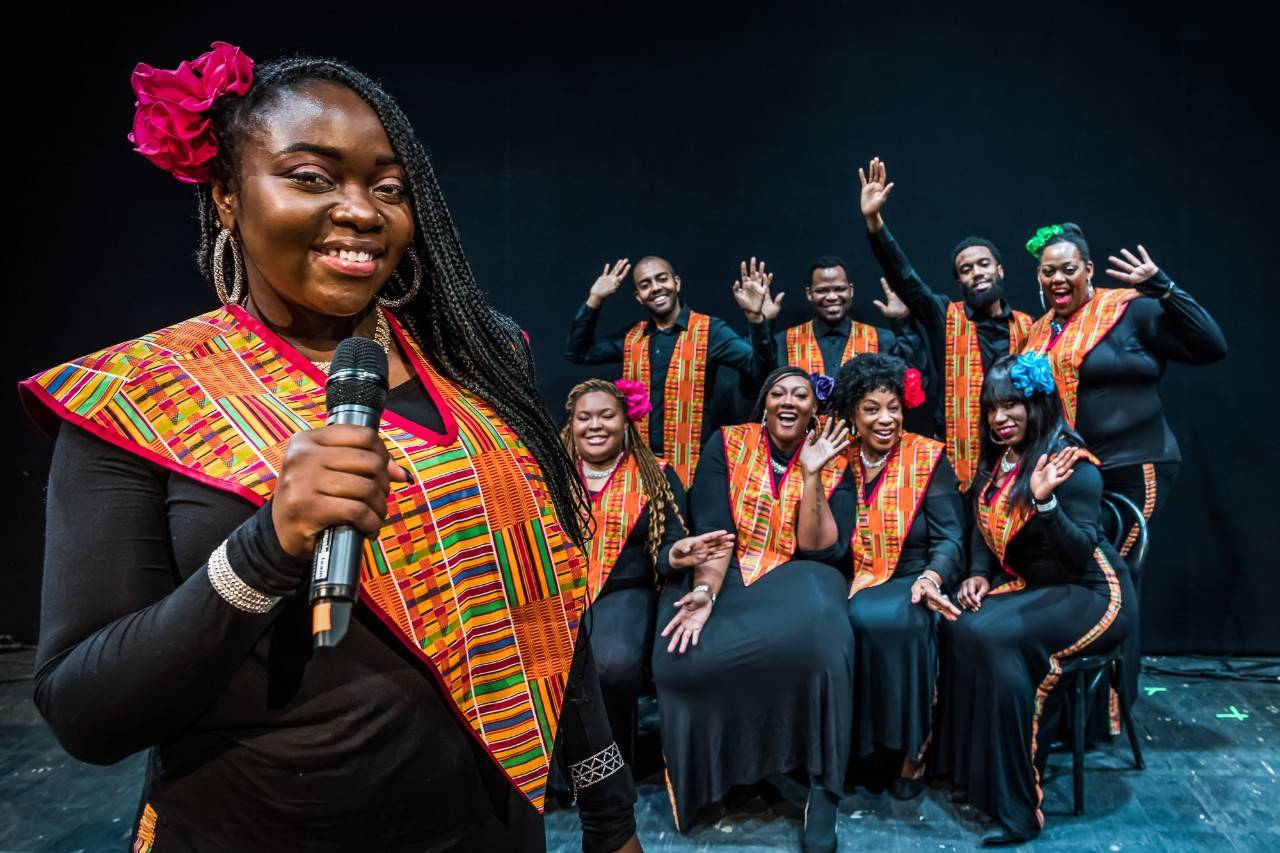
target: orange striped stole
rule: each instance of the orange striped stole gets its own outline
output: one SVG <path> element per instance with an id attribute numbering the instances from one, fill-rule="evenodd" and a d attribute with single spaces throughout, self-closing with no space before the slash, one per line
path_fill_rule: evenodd
<path id="1" fill-rule="evenodd" d="M 772 473 L 769 441 L 763 424 L 753 423 L 722 428 L 731 512 L 736 528 L 736 552 L 745 587 L 791 559 L 796 549 L 796 513 L 803 494 L 803 473 L 799 467 L 797 450 L 777 488 Z M 837 456 L 822 470 L 821 481 L 829 498 L 838 485 L 847 465 L 847 457 Z"/>
<path id="2" fill-rule="evenodd" d="M 1122 317 L 1130 301 L 1142 295 L 1136 290 L 1128 288 L 1107 288 L 1097 290 L 1094 296 L 1069 317 L 1060 334 L 1055 337 L 1050 322 L 1055 318 L 1052 312 L 1045 314 L 1032 326 L 1025 349 L 1038 351 L 1046 356 L 1051 364 L 1068 425 L 1075 426 L 1080 365 L 1092 350 L 1110 331 Z"/>
<path id="3" fill-rule="evenodd" d="M 710 316 L 690 311 L 687 328 L 678 334 L 664 386 L 664 428 L 662 456 L 672 465 L 683 484 L 688 487 L 691 483 L 700 453 L 710 322 Z M 641 321 L 630 329 L 624 339 L 623 378 L 641 382 L 651 388 L 651 375 L 647 321 Z M 637 422 L 642 438 L 649 442 L 649 426 L 647 416 Z"/>
<path id="4" fill-rule="evenodd" d="M 624 546 L 649 502 L 649 496 L 644 492 L 639 467 L 633 454 L 628 453 L 610 476 L 602 489 L 591 496 L 595 534 L 587 548 L 588 564 L 587 579 L 590 598 L 593 602 L 603 588 Z M 666 463 L 658 459 L 660 468 L 665 470 Z"/>
<path id="5" fill-rule="evenodd" d="M 948 458 L 955 470 L 961 492 L 968 491 L 976 474 L 980 449 L 981 414 L 980 399 L 984 375 L 977 326 L 966 314 L 962 303 L 952 302 L 947 309 L 944 370 L 945 386 L 944 413 Z M 1009 319 L 1009 353 L 1019 353 L 1027 340 L 1032 323 L 1030 315 L 1012 310 Z"/>
<path id="6" fill-rule="evenodd" d="M 842 355 L 841 364 L 828 371 L 826 367 L 814 328 L 814 320 L 788 328 L 786 332 L 786 345 L 788 364 L 802 369 L 807 372 L 833 375 L 843 364 L 859 354 L 879 352 L 879 333 L 874 326 L 852 321 L 850 333 Z"/>
<path id="7" fill-rule="evenodd" d="M 1005 561 L 1008 545 L 1035 514 L 1035 508 L 1029 504 L 1024 507 L 1015 506 L 1012 500 L 1012 485 L 1019 475 L 1021 462 L 1006 478 L 990 501 L 986 499 L 991 487 L 990 483 L 982 494 L 975 496 L 976 510 L 976 521 L 979 531 L 987 545 L 1000 562 L 1004 571 L 1016 580 L 992 589 L 991 594 L 1013 592 L 1025 588 L 1026 582 Z M 1084 459 L 1096 465 L 1100 464 L 1096 456 L 1081 447 L 1077 452 L 1077 459 Z"/>
<path id="8" fill-rule="evenodd" d="M 392 485 L 384 527 L 365 546 L 360 598 L 436 677 L 459 718 L 516 787 L 540 810 L 585 592 L 583 556 L 559 526 L 539 466 L 519 438 L 483 399 L 439 373 L 390 313 L 393 332 L 442 415 L 445 432 L 440 435 L 387 411 L 378 429 L 393 460 L 411 474 L 411 482 Z M 219 309 L 41 373 L 20 386 L 30 402 L 164 468 L 262 505 L 272 496 L 290 438 L 298 432 L 325 424 L 325 375 L 243 309 Z"/>
<path id="9" fill-rule="evenodd" d="M 851 447 L 850 457 L 859 508 L 856 526 L 851 537 L 853 572 L 850 594 L 851 598 L 860 590 L 882 584 L 891 578 L 896 568 L 902 547 L 925 496 L 936 468 L 944 453 L 944 443 L 904 431 L 897 447 L 893 449 L 868 501 L 864 499 L 865 474 L 859 461 L 854 457 L 858 452 L 856 446 Z"/>

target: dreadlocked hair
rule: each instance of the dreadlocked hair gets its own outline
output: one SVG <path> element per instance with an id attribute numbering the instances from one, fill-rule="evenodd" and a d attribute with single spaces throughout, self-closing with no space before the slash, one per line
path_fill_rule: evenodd
<path id="1" fill-rule="evenodd" d="M 422 287 L 415 299 L 394 313 L 444 376 L 483 398 L 515 433 L 536 460 L 563 530 L 580 547 L 584 546 L 592 523 L 587 493 L 557 438 L 556 431 L 536 389 L 531 353 L 518 325 L 492 307 L 475 281 L 429 156 L 397 102 L 372 79 L 340 62 L 300 56 L 256 66 L 252 87 L 242 96 L 226 94 L 213 105 L 210 114 L 218 141 L 219 152 L 212 164 L 213 182 L 236 188 L 241 151 L 261 108 L 273 104 L 289 92 L 315 82 L 329 82 L 351 89 L 375 111 L 408 178 L 408 192 L 415 226 L 413 246 L 422 264 Z M 200 242 L 197 261 L 201 274 L 212 283 L 214 245 L 221 227 L 210 183 L 198 187 Z M 389 298 L 399 296 L 394 278 L 383 290 Z M 399 278 L 410 281 L 404 270 Z"/>
<path id="2" fill-rule="evenodd" d="M 628 451 L 636 460 L 639 469 L 642 492 L 649 498 L 650 519 L 647 542 L 647 549 L 652 565 L 656 566 L 665 532 L 666 513 L 669 509 L 682 527 L 686 526 L 677 505 L 669 483 L 656 457 L 640 433 L 636 422 L 626 415 L 628 401 L 613 382 L 602 379 L 589 379 L 575 386 L 570 390 L 565 406 L 570 418 L 561 431 L 561 441 L 575 468 L 581 461 L 572 434 L 574 409 L 578 400 L 589 393 L 598 392 L 609 394 L 615 399 L 625 420 Z"/>

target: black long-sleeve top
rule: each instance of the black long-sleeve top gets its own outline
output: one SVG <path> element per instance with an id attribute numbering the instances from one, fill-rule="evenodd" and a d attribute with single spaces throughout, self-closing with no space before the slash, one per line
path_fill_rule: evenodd
<path id="1" fill-rule="evenodd" d="M 880 266 L 890 287 L 908 307 L 912 316 L 924 333 L 929 353 L 929 371 L 934 380 L 933 387 L 939 391 L 935 396 L 934 421 L 939 434 L 945 429 L 943 416 L 944 390 L 940 380 L 946 361 L 946 333 L 947 313 L 951 299 L 932 290 L 913 267 L 904 251 L 885 225 L 878 232 L 867 231 L 872 252 Z M 1001 301 L 1001 311 L 994 316 L 984 313 L 976 315 L 967 304 L 961 304 L 965 314 L 976 326 L 981 361 L 984 372 L 993 360 L 1009 354 L 1009 321 L 1012 310 L 1006 299 Z"/>
<path id="2" fill-rule="evenodd" d="M 1101 522 L 1102 477 L 1099 468 L 1086 460 L 1075 462 L 1072 476 L 1056 489 L 1057 506 L 1047 512 L 1036 511 L 1009 543 L 1004 562 L 1031 586 L 1072 583 L 1095 587 L 1106 586 L 1106 581 L 1093 559 L 1094 552 L 1103 538 Z M 971 533 L 969 576 L 985 576 L 995 586 L 1014 579 L 1004 569 L 975 525 Z M 975 492 L 977 500 L 992 501 L 997 490 L 984 488 Z M 983 468 L 974 483 L 986 484 L 990 477 L 990 470 Z"/>
<path id="3" fill-rule="evenodd" d="M 456 716 L 434 677 L 369 610 L 357 606 L 347 636 L 337 648 L 313 653 L 305 588 L 311 562 L 283 552 L 273 528 L 270 502 L 257 509 L 244 499 L 159 467 L 68 423 L 58 433 L 50 475 L 40 640 L 36 663 L 35 702 L 66 750 L 79 759 L 105 765 L 150 747 L 150 766 L 142 797 L 158 814 L 155 851 L 378 850 L 522 849 L 543 831 L 534 812 Z M 580 761 L 610 743 L 595 671 L 580 642 L 575 679 L 561 715 L 562 760 Z M 617 773 L 583 797 L 586 844 L 593 849 L 616 849 L 633 833 L 631 774 Z M 286 600 L 265 614 L 244 613 L 225 602 L 208 583 L 207 557 L 225 538 L 229 564 L 247 585 Z M 443 421 L 420 383 L 413 381 L 392 389 L 387 408 L 439 432 Z"/>
<path id="4" fill-rule="evenodd" d="M 1104 470 L 1134 464 L 1180 461 L 1179 446 L 1165 418 L 1158 387 L 1168 361 L 1203 365 L 1223 358 L 1228 350 L 1225 338 L 1214 318 L 1187 293 L 1176 286 L 1162 270 L 1135 288 L 1144 296 L 1132 301 L 1119 321 L 1080 363 L 1076 426 L 1090 450 L 1101 459 Z"/>
<path id="5" fill-rule="evenodd" d="M 750 340 L 745 340 L 719 318 L 712 317 L 709 325 L 705 391 L 708 397 L 715 386 L 718 367 L 727 367 L 739 373 L 741 393 L 749 397 L 757 392 L 765 377 L 774 369 L 776 356 L 768 321 L 750 324 Z M 652 409 L 649 415 L 649 443 L 655 453 L 663 453 L 665 382 L 678 335 L 688 327 L 690 308 L 683 303 L 674 324 L 668 329 L 658 329 L 651 318 L 646 321 L 645 333 L 648 337 L 651 378 L 649 391 Z M 603 338 L 596 335 L 600 311 L 584 303 L 573 319 L 566 342 L 565 357 L 573 364 L 614 364 L 623 362 L 625 337 L 634 323 Z M 701 441 L 716 427 L 708 419 L 703 422 Z"/>
<path id="6" fill-rule="evenodd" d="M 902 544 L 897 564 L 893 573 L 894 578 L 913 576 L 930 569 L 939 575 L 944 590 L 952 588 L 961 578 L 964 572 L 965 514 L 958 481 L 945 455 L 938 463 L 921 505 Z M 883 469 L 863 486 L 863 503 L 868 501 L 883 473 Z"/>
<path id="7" fill-rule="evenodd" d="M 667 580 L 680 573 L 670 567 L 669 559 L 672 546 L 687 535 L 682 520 L 688 517 L 687 498 L 685 490 L 673 468 L 669 466 L 663 471 L 674 498 L 674 506 L 666 507 L 664 515 L 664 529 L 656 565 L 651 562 L 648 550 L 648 539 L 651 520 L 652 503 L 647 504 L 627 538 L 612 568 L 600 596 L 622 589 L 641 587 L 653 588 L 657 579 Z"/>
<path id="8" fill-rule="evenodd" d="M 692 515 L 692 531 L 694 535 L 720 530 L 725 530 L 736 534 L 736 526 L 732 514 L 722 434 L 718 429 L 705 443 L 691 490 L 689 502 Z M 857 507 L 852 477 L 846 472 L 829 498 L 828 503 L 837 526 L 837 536 L 834 544 L 828 548 L 817 550 L 798 549 L 792 557 L 797 560 L 811 560 L 828 563 L 847 572 L 846 560 L 852 528 L 856 519 Z M 783 464 L 790 462 L 791 456 L 783 453 L 770 441 L 771 459 Z M 737 552 L 730 560 L 730 570 L 738 570 Z M 776 486 L 781 477 L 772 472 Z"/>
<path id="9" fill-rule="evenodd" d="M 813 317 L 814 331 L 824 363 L 824 375 L 835 377 L 843 363 L 843 357 L 853 323 L 851 315 L 847 314 L 833 325 L 820 317 Z M 892 329 L 876 326 L 880 353 L 896 356 L 926 373 L 922 363 L 927 356 L 923 338 L 912 331 L 910 323 L 899 322 L 894 324 Z M 787 345 L 787 329 L 775 334 L 776 364 L 780 365 L 789 364 Z"/>

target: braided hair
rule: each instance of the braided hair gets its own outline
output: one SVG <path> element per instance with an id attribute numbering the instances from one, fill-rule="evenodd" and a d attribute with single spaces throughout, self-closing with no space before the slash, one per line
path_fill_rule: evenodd
<path id="1" fill-rule="evenodd" d="M 481 396 L 514 431 L 536 459 L 563 530 L 576 544 L 584 546 L 592 522 L 586 490 L 562 448 L 536 389 L 531 354 L 516 322 L 495 310 L 478 287 L 427 152 L 397 102 L 372 79 L 340 62 L 299 56 L 256 66 L 252 87 L 242 96 L 224 95 L 211 108 L 210 115 L 218 142 L 218 155 L 211 164 L 213 182 L 237 187 L 240 155 L 260 109 L 275 102 L 287 92 L 314 82 L 330 82 L 350 89 L 375 111 L 405 172 L 415 225 L 413 246 L 422 262 L 422 287 L 418 297 L 395 313 L 444 376 Z M 210 182 L 198 186 L 200 242 L 197 260 L 201 274 L 211 282 L 216 239 L 221 228 Z M 398 297 L 394 278 L 383 290 L 388 297 Z M 412 280 L 402 272 L 401 281 Z"/>
<path id="2" fill-rule="evenodd" d="M 665 531 L 666 513 L 669 508 L 683 528 L 684 524 L 669 483 L 656 457 L 640 433 L 636 422 L 626 415 L 627 402 L 623 394 L 613 382 L 602 379 L 589 379 L 573 387 L 568 394 L 565 406 L 570 418 L 560 433 L 563 445 L 576 469 L 581 460 L 572 436 L 574 407 L 579 399 L 589 393 L 598 392 L 609 394 L 614 398 L 626 420 L 625 432 L 630 452 L 635 459 L 639 469 L 641 490 L 649 498 L 650 518 L 647 543 L 647 550 L 652 564 L 656 566 Z"/>

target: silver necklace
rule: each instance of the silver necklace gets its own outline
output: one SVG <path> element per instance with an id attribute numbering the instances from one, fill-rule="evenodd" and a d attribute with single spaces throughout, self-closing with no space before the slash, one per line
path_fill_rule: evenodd
<path id="1" fill-rule="evenodd" d="M 788 465 L 784 463 L 780 463 L 771 459 L 770 461 L 774 474 L 778 476 L 784 476 L 788 470 Z"/>
<path id="2" fill-rule="evenodd" d="M 623 455 L 620 453 L 611 466 L 604 470 L 594 470 L 587 467 L 585 459 L 583 465 L 583 474 L 586 479 L 593 480 L 600 480 L 605 479 L 612 475 L 618 466 Z"/>
<path id="3" fill-rule="evenodd" d="M 1000 469 L 1002 475 L 1006 475 L 1016 467 L 1017 461 L 1009 461 L 1009 455 L 1012 448 L 1007 448 L 1000 458 Z"/>
<path id="4" fill-rule="evenodd" d="M 882 466 L 887 460 L 888 454 L 886 454 L 877 461 L 873 461 L 869 460 L 865 453 L 864 449 L 860 447 L 859 449 L 859 453 L 863 466 L 867 468 L 876 468 Z"/>
<path id="5" fill-rule="evenodd" d="M 382 348 L 389 358 L 390 354 L 390 328 L 384 312 L 376 308 L 376 322 L 373 340 Z M 322 372 L 327 374 L 331 366 L 331 361 L 313 361 L 312 364 Z"/>

